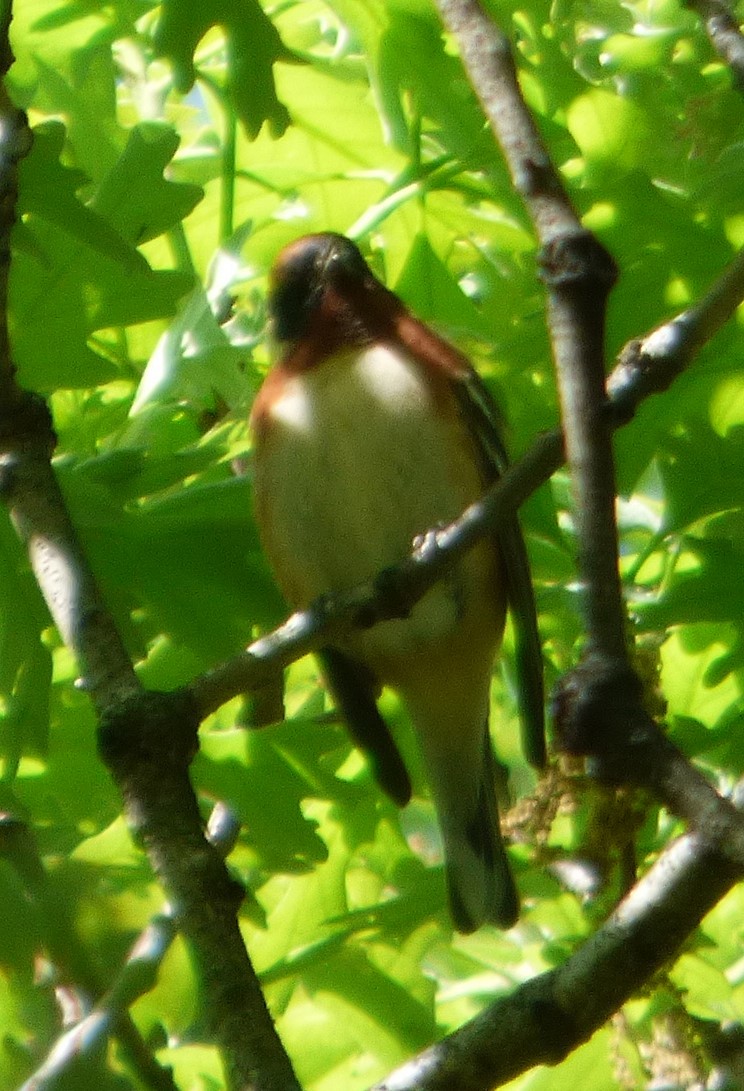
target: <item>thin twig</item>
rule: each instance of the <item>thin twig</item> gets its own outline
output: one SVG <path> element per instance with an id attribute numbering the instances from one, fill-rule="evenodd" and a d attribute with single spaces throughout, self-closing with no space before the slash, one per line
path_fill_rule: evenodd
<path id="1" fill-rule="evenodd" d="M 90 992 L 97 999 L 94 1008 L 82 1019 L 58 1038 L 42 1064 L 22 1086 L 20 1091 L 40 1091 L 58 1086 L 60 1080 L 82 1057 L 99 1055 L 112 1035 L 121 1040 L 129 1060 L 143 1085 L 156 1091 L 175 1091 L 176 1087 L 171 1071 L 158 1065 L 129 1015 L 131 1005 L 155 985 L 162 962 L 177 933 L 178 922 L 172 910 L 167 909 L 151 920 L 134 944 L 114 984 L 104 994 L 89 967 L 80 982 L 80 972 L 73 977 L 78 984 L 91 981 Z M 14 823 L 11 831 L 7 822 L 2 824 L 2 843 L 5 848 L 9 832 L 14 836 L 12 859 L 34 901 L 41 904 L 47 914 L 51 907 L 46 890 L 46 877 L 28 829 L 21 823 Z M 234 815 L 219 803 L 213 810 L 208 829 L 209 840 L 223 859 L 233 849 L 238 829 Z M 64 959 L 70 960 L 71 949 L 88 964 L 87 956 L 80 947 L 70 923 L 64 920 L 64 949 L 58 944 L 49 952 L 56 964 L 65 966 Z M 60 920 L 55 918 L 54 930 L 60 932 Z M 57 904 L 56 913 L 58 919 L 60 908 Z"/>
<path id="2" fill-rule="evenodd" d="M 663 392 L 692 361 L 700 350 L 732 317 L 744 298 L 744 249 L 738 253 L 702 298 L 692 306 L 641 338 L 630 341 L 620 352 L 617 364 L 608 378 L 607 387 L 615 423 L 624 423 L 632 418 L 640 401 L 650 394 Z"/>
<path id="3" fill-rule="evenodd" d="M 99 975 L 78 935 L 73 921 L 52 886 L 39 854 L 33 832 L 24 821 L 7 812 L 0 820 L 0 856 L 13 867 L 20 880 L 25 895 L 38 914 L 42 931 L 43 942 L 61 985 L 66 989 L 73 989 L 80 1007 L 86 1010 L 104 991 Z M 121 1006 L 109 1019 L 108 1032 L 118 1039 L 127 1063 L 144 1087 L 157 1091 L 174 1091 L 175 1086 L 169 1071 L 158 1064 L 126 1009 Z M 24 1086 L 30 1088 L 43 1087 L 43 1065 Z M 56 1044 L 52 1051 L 56 1054 Z"/>
<path id="4" fill-rule="evenodd" d="M 139 1038 L 128 1012 L 129 1007 L 156 983 L 150 969 L 172 941 L 176 926 L 172 919 L 165 917 L 154 920 L 139 939 L 115 988 L 104 995 L 87 1015 L 57 1039 L 44 1061 L 21 1087 L 19 1091 L 46 1091 L 58 1087 L 61 1079 L 85 1056 L 99 1056 L 111 1036 L 122 1036 L 122 1026 L 130 1027 Z M 146 1087 L 163 1091 L 177 1091 L 171 1071 L 158 1065 L 140 1038 L 141 1047 L 141 1062 L 138 1066 L 138 1075 Z"/>

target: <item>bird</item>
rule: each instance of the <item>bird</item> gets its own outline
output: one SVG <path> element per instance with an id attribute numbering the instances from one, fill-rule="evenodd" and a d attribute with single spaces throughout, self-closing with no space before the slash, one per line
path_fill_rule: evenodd
<path id="1" fill-rule="evenodd" d="M 261 543 L 288 606 L 304 610 L 322 596 L 351 590 L 407 557 L 420 536 L 454 520 L 502 474 L 507 464 L 496 403 L 466 356 L 419 319 L 373 273 L 356 244 L 344 235 L 326 231 L 301 237 L 281 250 L 270 274 L 267 310 L 275 357 L 252 406 L 254 511 Z M 483 538 L 404 616 L 353 631 L 319 652 L 324 681 L 355 742 L 363 750 L 382 789 L 401 807 L 411 799 L 411 779 L 377 703 L 384 685 L 397 693 L 410 718 L 436 811 L 443 844 L 447 890 L 453 924 L 465 934 L 487 924 L 510 929 L 519 917 L 519 899 L 500 831 L 493 750 L 489 730 L 490 680 L 503 635 L 507 606 L 513 614 L 523 745 L 528 759 L 539 769 L 545 762 L 541 649 L 527 555 L 516 515 L 508 517 L 491 536 Z"/>

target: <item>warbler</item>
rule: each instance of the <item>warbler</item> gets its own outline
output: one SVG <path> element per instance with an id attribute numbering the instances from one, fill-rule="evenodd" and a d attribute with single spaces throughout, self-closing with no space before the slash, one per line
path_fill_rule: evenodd
<path id="1" fill-rule="evenodd" d="M 306 608 L 321 594 L 347 591 L 409 555 L 417 536 L 456 519 L 503 471 L 507 461 L 499 434 L 499 415 L 489 393 L 466 357 L 416 317 L 374 276 L 355 244 L 341 234 L 325 233 L 302 237 L 280 252 L 272 272 L 268 309 L 277 355 L 253 406 L 255 512 L 263 545 L 283 595 L 293 608 Z M 368 756 L 382 788 L 401 806 L 411 798 L 411 780 L 376 703 L 383 684 L 396 691 L 410 715 L 435 805 L 444 846 L 446 878 L 453 922 L 464 933 L 489 922 L 507 929 L 518 917 L 519 901 L 500 832 L 489 721 L 489 693 L 494 660 L 501 646 L 507 606 L 514 611 L 527 757 L 538 767 L 545 759 L 541 655 L 525 549 L 515 516 L 478 544 L 414 606 L 409 616 L 354 631 L 321 653 L 325 680 L 355 739 Z"/>

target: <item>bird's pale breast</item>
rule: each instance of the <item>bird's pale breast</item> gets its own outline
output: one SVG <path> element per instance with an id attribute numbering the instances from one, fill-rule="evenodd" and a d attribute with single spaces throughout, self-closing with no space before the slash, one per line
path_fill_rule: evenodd
<path id="1" fill-rule="evenodd" d="M 449 392 L 443 397 L 424 381 L 419 365 L 397 348 L 377 345 L 333 357 L 306 371 L 291 375 L 271 404 L 258 440 L 261 448 L 256 467 L 257 512 L 265 546 L 288 602 L 303 608 L 322 592 L 350 589 L 407 555 L 417 534 L 457 517 L 483 490 L 474 446 Z M 429 592 L 405 621 L 387 622 L 362 635 L 365 659 L 395 656 L 436 644 L 463 622 L 465 615 L 487 606 L 497 629 L 496 610 L 491 603 L 497 559 L 493 547 L 483 544 L 443 584 Z"/>

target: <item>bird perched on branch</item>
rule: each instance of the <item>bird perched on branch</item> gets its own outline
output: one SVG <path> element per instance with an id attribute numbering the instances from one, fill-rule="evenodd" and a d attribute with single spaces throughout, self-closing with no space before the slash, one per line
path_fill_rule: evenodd
<path id="1" fill-rule="evenodd" d="M 256 515 L 265 550 L 288 603 L 302 609 L 323 593 L 347 591 L 408 556 L 418 535 L 456 519 L 503 471 L 506 462 L 493 401 L 466 358 L 416 318 L 371 272 L 357 247 L 342 235 L 323 233 L 302 238 L 282 250 L 273 269 L 269 309 L 279 357 L 257 396 L 252 413 Z M 458 930 L 468 932 L 487 922 L 510 928 L 519 914 L 518 898 L 500 834 L 488 722 L 490 677 L 503 634 L 507 605 L 514 613 L 526 753 L 536 766 L 544 763 L 542 671 L 531 585 L 524 547 L 514 516 L 476 546 L 400 620 L 387 620 L 353 633 L 321 654 L 326 682 L 355 739 L 367 755 L 383 789 L 401 806 L 411 798 L 409 777 L 375 701 L 383 684 L 397 691 L 409 713 L 423 758 L 443 838 L 451 912 Z"/>

